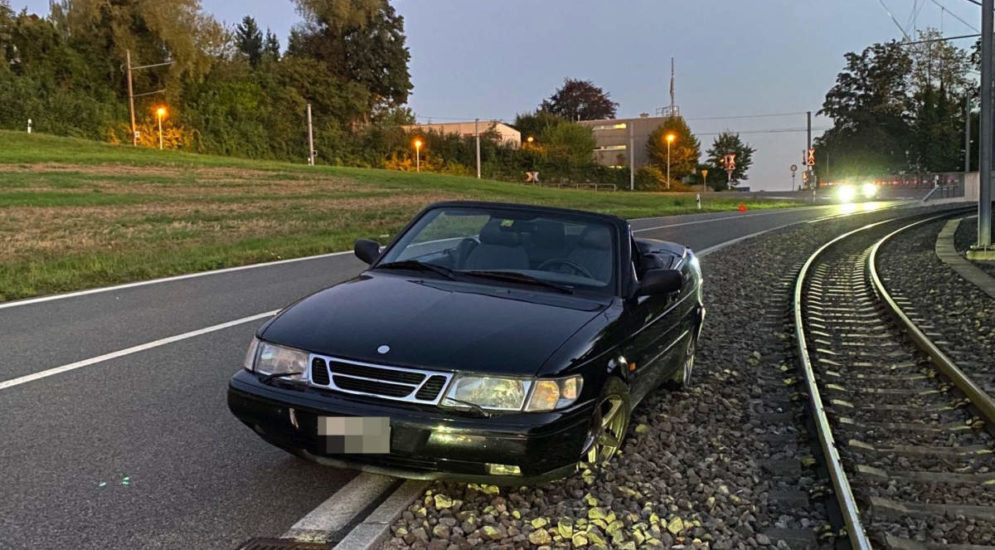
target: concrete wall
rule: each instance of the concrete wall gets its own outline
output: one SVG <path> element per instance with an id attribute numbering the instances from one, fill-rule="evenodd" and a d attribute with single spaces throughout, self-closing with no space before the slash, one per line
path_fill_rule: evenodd
<path id="1" fill-rule="evenodd" d="M 977 202 L 980 197 L 980 183 L 979 172 L 966 173 L 964 181 L 965 182 L 964 195 L 964 199 Z"/>

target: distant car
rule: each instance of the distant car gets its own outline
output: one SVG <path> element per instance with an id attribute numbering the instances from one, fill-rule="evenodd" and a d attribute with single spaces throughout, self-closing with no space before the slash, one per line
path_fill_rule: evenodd
<path id="1" fill-rule="evenodd" d="M 834 198 L 841 203 L 850 203 L 874 200 L 877 196 L 879 191 L 879 185 L 873 182 L 865 182 L 860 185 L 846 182 L 832 185 Z"/>
<path id="2" fill-rule="evenodd" d="M 354 252 L 371 266 L 355 278 L 301 299 L 261 327 L 250 345 L 243 369 L 231 379 L 228 394 L 229 410 L 265 440 L 292 453 L 320 463 L 418 479 L 446 478 L 492 483 L 516 483 L 566 476 L 583 460 L 602 464 L 620 448 L 635 404 L 666 381 L 678 386 L 690 384 L 697 340 L 705 314 L 700 267 L 690 248 L 667 242 L 634 238 L 627 222 L 614 216 L 534 206 L 450 201 L 426 207 L 384 250 L 374 241 L 358 240 Z"/>

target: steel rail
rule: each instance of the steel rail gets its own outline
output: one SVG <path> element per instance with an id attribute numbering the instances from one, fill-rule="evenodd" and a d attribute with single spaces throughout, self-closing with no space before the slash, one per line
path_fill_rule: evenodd
<path id="1" fill-rule="evenodd" d="M 858 507 L 842 463 L 816 380 L 806 340 L 802 307 L 804 285 L 811 267 L 824 252 L 838 243 L 858 233 L 902 219 L 898 217 L 869 224 L 839 236 L 826 243 L 808 258 L 797 276 L 793 299 L 793 307 L 796 343 L 808 393 L 817 435 L 835 491 L 852 550 L 871 550 L 872 547 L 862 526 Z M 956 209 L 921 220 L 911 225 L 927 222 L 957 214 L 961 209 Z M 872 264 L 879 244 L 902 230 L 890 234 L 875 244 L 868 263 Z M 872 276 L 876 282 L 880 282 L 875 271 Z M 893 300 L 889 303 L 894 307 L 898 307 Z"/>
<path id="2" fill-rule="evenodd" d="M 859 510 L 841 460 L 815 377 L 815 373 L 809 355 L 805 332 L 802 305 L 804 285 L 810 269 L 820 255 L 832 246 L 855 234 L 892 221 L 898 218 L 894 218 L 873 223 L 841 235 L 826 243 L 808 258 L 798 274 L 794 290 L 793 306 L 796 342 L 817 435 L 843 518 L 851 548 L 855 550 L 871 550 L 872 548 L 861 523 Z"/>
<path id="3" fill-rule="evenodd" d="M 872 247 L 867 268 L 875 290 L 890 312 L 904 326 L 914 343 L 931 358 L 934 365 L 962 391 L 976 408 L 980 411 L 990 424 L 995 424 L 995 401 L 957 366 L 955 362 L 934 344 L 929 338 L 901 309 L 887 290 L 876 269 L 877 254 L 882 244 L 903 231 L 946 216 L 937 216 L 909 224 L 892 232 L 881 239 Z"/>

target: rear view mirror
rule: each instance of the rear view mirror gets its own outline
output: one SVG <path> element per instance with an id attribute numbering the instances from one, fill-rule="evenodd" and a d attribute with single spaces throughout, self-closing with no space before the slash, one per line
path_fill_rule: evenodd
<path id="1" fill-rule="evenodd" d="M 683 283 L 683 275 L 679 270 L 663 269 L 650 269 L 645 272 L 642 278 L 638 294 L 641 295 L 661 295 L 679 291 Z"/>
<path id="2" fill-rule="evenodd" d="M 380 244 L 375 241 L 366 239 L 360 239 L 355 242 L 354 248 L 354 252 L 357 257 L 368 265 L 373 263 L 380 256 Z"/>

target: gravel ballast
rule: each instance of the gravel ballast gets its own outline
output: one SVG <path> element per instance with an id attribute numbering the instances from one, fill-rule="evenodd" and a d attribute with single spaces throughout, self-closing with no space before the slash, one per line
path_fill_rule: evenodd
<path id="1" fill-rule="evenodd" d="M 817 445 L 810 442 L 806 427 L 806 400 L 799 385 L 789 303 L 795 276 L 806 258 L 832 236 L 897 214 L 886 211 L 794 227 L 736 244 L 702 259 L 708 315 L 701 338 L 692 388 L 684 391 L 656 390 L 636 408 L 622 452 L 605 468 L 590 469 L 542 486 L 513 488 L 436 481 L 396 521 L 383 548 L 450 550 L 477 548 L 688 548 L 831 547 L 836 537 L 827 515 L 834 499 L 820 471 Z"/>
<path id="2" fill-rule="evenodd" d="M 990 394 L 995 393 L 995 301 L 972 283 L 968 282 L 936 257 L 935 250 L 936 237 L 947 220 L 939 220 L 900 233 L 881 248 L 878 269 L 889 291 L 910 301 L 911 306 L 903 309 L 923 319 L 919 324 L 921 329 L 970 376 Z M 964 220 L 956 237 L 961 238 L 965 225 L 974 220 Z"/>

